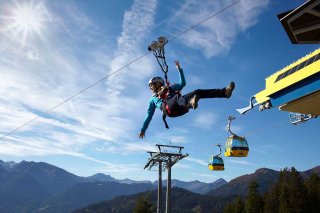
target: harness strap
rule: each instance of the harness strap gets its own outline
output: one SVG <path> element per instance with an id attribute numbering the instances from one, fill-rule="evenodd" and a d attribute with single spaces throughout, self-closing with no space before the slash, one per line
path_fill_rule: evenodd
<path id="1" fill-rule="evenodd" d="M 166 115 L 164 111 L 166 109 L 163 109 L 162 114 L 162 118 L 166 128 L 169 129 L 169 127 L 166 121 Z"/>
<path id="2" fill-rule="evenodd" d="M 165 72 L 165 83 L 168 88 L 170 84 L 169 83 L 168 79 L 167 72 Z"/>
<path id="3" fill-rule="evenodd" d="M 168 96 L 172 95 L 173 92 L 171 86 L 170 88 L 170 84 L 167 79 L 167 75 L 165 72 L 166 85 L 168 89 L 168 90 L 165 95 L 161 97 L 163 99 L 162 110 L 162 118 L 166 128 L 169 129 L 169 127 L 166 121 L 167 113 L 171 114 L 171 112 L 168 106 L 167 102 L 170 97 Z M 175 94 L 177 94 L 180 92 L 175 92 Z"/>

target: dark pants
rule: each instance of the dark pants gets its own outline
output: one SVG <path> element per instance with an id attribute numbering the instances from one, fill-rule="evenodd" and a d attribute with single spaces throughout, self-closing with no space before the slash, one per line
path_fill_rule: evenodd
<path id="1" fill-rule="evenodd" d="M 225 92 L 225 88 L 221 89 L 198 89 L 186 94 L 182 96 L 181 97 L 178 93 L 172 97 L 165 102 L 164 101 L 163 109 L 165 109 L 163 112 L 170 117 L 175 117 L 180 116 L 188 112 L 190 107 L 189 103 L 191 98 L 196 94 L 199 96 L 199 99 L 212 98 L 224 98 L 226 97 Z"/>
<path id="2" fill-rule="evenodd" d="M 212 98 L 225 98 L 225 88 L 221 88 L 223 89 L 198 89 L 184 95 L 183 96 L 183 97 L 186 101 L 188 103 L 192 97 L 196 94 L 199 96 L 199 99 Z"/>

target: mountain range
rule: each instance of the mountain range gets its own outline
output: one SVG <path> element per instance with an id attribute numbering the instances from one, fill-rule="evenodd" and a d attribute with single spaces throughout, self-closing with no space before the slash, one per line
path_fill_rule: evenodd
<path id="1" fill-rule="evenodd" d="M 182 213 L 203 212 L 224 212 L 224 208 L 226 204 L 234 203 L 239 195 L 243 200 L 247 194 L 249 184 L 253 180 L 258 183 L 260 194 L 264 194 L 268 190 L 270 190 L 271 186 L 279 181 L 280 172 L 265 168 L 257 169 L 253 174 L 244 175 L 234 179 L 228 183 L 223 185 L 220 187 L 210 191 L 205 194 L 198 194 L 179 188 L 173 188 L 171 192 L 172 208 L 172 212 Z M 154 191 L 141 193 L 128 196 L 120 196 L 113 199 L 90 205 L 84 208 L 76 210 L 72 213 L 83 213 L 112 212 L 127 213 L 131 212 L 135 207 L 137 200 L 142 196 L 147 197 L 155 206 L 157 199 L 157 192 L 155 189 Z M 300 175 L 303 179 L 307 179 L 314 173 L 320 176 L 320 167 L 318 166 L 311 169 L 300 173 Z M 165 203 L 165 198 L 163 194 L 162 203 Z"/>
<path id="2" fill-rule="evenodd" d="M 0 160 L 0 212 L 69 212 L 74 209 L 83 207 L 91 203 L 98 202 L 110 199 L 120 195 L 128 195 L 149 190 L 153 190 L 157 188 L 157 181 L 153 182 L 149 181 L 134 181 L 129 179 L 119 180 L 105 174 L 99 173 L 89 177 L 81 177 L 68 172 L 58 167 L 42 162 L 31 162 L 23 161 L 19 163 L 11 162 L 5 162 Z M 220 179 L 212 183 L 205 183 L 198 181 L 187 182 L 176 180 L 172 180 L 172 187 L 177 187 L 184 188 L 190 191 L 203 194 L 228 182 L 224 180 Z M 166 186 L 166 180 L 163 180 L 163 186 Z"/>
<path id="3" fill-rule="evenodd" d="M 189 191 L 181 188 L 173 187 L 171 191 L 171 212 L 180 213 L 208 212 L 223 212 L 223 209 L 226 204 L 234 200 L 236 198 L 233 196 L 218 196 L 202 195 L 195 193 Z M 98 213 L 111 212 L 128 213 L 132 213 L 134 208 L 139 197 L 144 196 L 146 197 L 155 205 L 157 198 L 157 190 L 151 190 L 153 191 L 139 193 L 137 194 L 126 196 L 119 196 L 113 199 L 105 201 L 98 203 L 92 204 L 84 208 L 73 211 L 73 213 Z M 165 212 L 165 193 L 163 193 L 162 199 L 163 207 L 162 212 Z M 163 190 L 166 191 L 165 187 Z"/>
<path id="4" fill-rule="evenodd" d="M 107 205 L 115 205 L 119 196 L 131 200 L 137 198 L 135 194 L 148 191 L 156 196 L 157 182 L 145 181 L 134 181 L 129 179 L 119 180 L 105 174 L 99 173 L 89 177 L 82 177 L 75 175 L 60 168 L 43 162 L 31 162 L 23 161 L 19 163 L 12 162 L 5 162 L 0 160 L 0 212 L 70 212 L 76 209 L 85 208 L 90 204 L 95 203 L 99 206 L 102 202 Z M 189 200 L 191 203 L 196 204 L 195 202 L 204 202 L 211 199 L 216 208 L 221 207 L 227 200 L 232 199 L 239 195 L 246 195 L 248 183 L 253 179 L 260 185 L 259 189 L 262 193 L 271 185 L 277 181 L 280 172 L 265 168 L 257 169 L 253 174 L 244 175 L 227 182 L 223 179 L 219 179 L 212 183 L 205 183 L 198 181 L 194 181 L 186 182 L 178 180 L 172 180 L 172 186 L 177 194 L 183 194 L 184 199 L 194 198 L 197 201 Z M 312 173 L 317 173 L 320 177 L 320 166 L 314 168 L 300 173 L 301 177 L 308 178 Z M 167 186 L 164 179 L 163 187 Z M 181 207 L 182 211 L 186 210 Z"/>
<path id="5" fill-rule="evenodd" d="M 253 180 L 255 180 L 258 184 L 260 193 L 264 193 L 267 189 L 277 181 L 280 173 L 281 172 L 266 168 L 261 168 L 256 170 L 253 174 L 249 174 L 238 177 L 225 184 L 218 188 L 211 190 L 206 193 L 207 195 L 220 196 L 226 196 L 224 195 L 232 196 L 236 195 L 237 196 L 242 196 L 247 194 L 247 191 L 249 183 Z M 311 169 L 301 172 L 300 173 L 300 174 L 304 179 L 309 178 L 312 173 L 316 173 L 319 177 L 320 175 L 320 166 L 318 166 Z"/>

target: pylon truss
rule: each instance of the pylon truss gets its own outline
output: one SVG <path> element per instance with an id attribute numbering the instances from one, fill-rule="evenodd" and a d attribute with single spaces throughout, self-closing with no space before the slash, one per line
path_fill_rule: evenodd
<path id="1" fill-rule="evenodd" d="M 160 162 L 162 163 L 163 171 L 169 167 L 171 167 L 180 160 L 188 156 L 188 154 L 182 154 L 182 149 L 184 149 L 185 148 L 180 146 L 162 145 L 156 144 L 156 147 L 157 145 L 159 151 L 157 152 L 147 151 L 150 155 L 150 157 L 144 168 L 144 169 L 148 168 L 150 171 L 154 166 L 159 165 L 159 161 Z"/>

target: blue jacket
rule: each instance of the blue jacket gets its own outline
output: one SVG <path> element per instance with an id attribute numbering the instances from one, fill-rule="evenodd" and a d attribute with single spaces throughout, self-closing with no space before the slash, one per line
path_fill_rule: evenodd
<path id="1" fill-rule="evenodd" d="M 156 108 L 160 109 L 161 111 L 163 100 L 157 97 L 157 95 L 153 95 L 150 99 L 148 108 L 147 113 L 144 120 L 143 125 L 141 129 L 141 132 L 145 133 L 151 121 L 154 114 Z M 171 86 L 172 91 L 178 91 L 182 90 L 186 83 L 183 71 L 181 68 L 179 70 L 180 82 L 175 84 Z"/>

